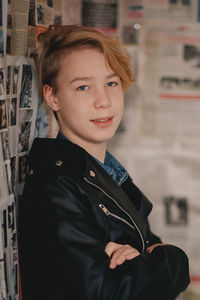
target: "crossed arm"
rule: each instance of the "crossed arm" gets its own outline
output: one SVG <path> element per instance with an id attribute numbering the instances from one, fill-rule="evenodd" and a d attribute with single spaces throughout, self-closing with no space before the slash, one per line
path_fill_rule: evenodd
<path id="1" fill-rule="evenodd" d="M 106 254 L 110 257 L 110 266 L 109 264 L 110 269 L 114 269 L 115 268 L 119 265 L 123 264 L 126 260 L 130 260 L 140 255 L 140 254 L 137 249 L 134 248 L 129 245 L 124 245 L 113 242 L 110 242 L 106 245 L 105 250 Z M 155 248 L 159 246 L 165 245 L 167 244 L 158 243 L 156 244 L 154 244 L 148 248 L 147 247 L 147 252 L 150 254 Z"/>

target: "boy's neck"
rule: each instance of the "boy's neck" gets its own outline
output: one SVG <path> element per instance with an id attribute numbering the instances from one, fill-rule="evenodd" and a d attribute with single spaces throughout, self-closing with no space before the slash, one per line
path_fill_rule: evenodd
<path id="1" fill-rule="evenodd" d="M 65 137 L 65 138 L 69 140 L 73 143 L 76 144 L 81 147 L 85 150 L 91 155 L 97 159 L 101 162 L 104 163 L 105 159 L 107 145 L 106 142 L 98 144 L 99 143 L 90 143 L 82 140 L 78 141 L 76 138 L 74 141 L 73 137 L 68 135 L 62 131 L 59 132 Z"/>
<path id="2" fill-rule="evenodd" d="M 97 146 L 97 149 L 91 149 L 91 151 L 88 151 L 86 148 L 85 150 L 90 154 L 97 159 L 102 163 L 104 164 L 106 152 L 106 145 L 104 148 L 100 149 L 99 145 L 95 145 Z"/>
<path id="3" fill-rule="evenodd" d="M 104 164 L 106 152 L 106 143 L 102 144 L 77 144 L 80 146 L 84 149 L 91 155 L 97 159 Z"/>

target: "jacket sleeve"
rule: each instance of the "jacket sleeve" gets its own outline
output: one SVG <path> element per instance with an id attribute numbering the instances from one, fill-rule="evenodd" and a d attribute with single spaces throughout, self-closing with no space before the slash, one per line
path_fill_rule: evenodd
<path id="1" fill-rule="evenodd" d="M 64 274 L 69 281 L 69 286 L 73 291 L 74 299 L 91 300 L 109 300 L 164 299 L 172 300 L 181 292 L 185 290 L 189 283 L 188 260 L 184 252 L 180 249 L 171 245 L 160 246 L 155 248 L 151 254 L 145 253 L 132 260 L 127 261 L 113 270 L 109 269 L 109 258 L 104 250 L 105 246 L 102 232 L 96 227 L 93 215 L 91 209 L 87 203 L 86 196 L 75 188 L 72 183 L 64 178 L 62 178 L 55 183 L 48 186 L 47 190 L 49 210 L 53 220 L 49 229 L 50 235 L 53 235 L 54 242 L 50 249 L 54 258 Z"/>

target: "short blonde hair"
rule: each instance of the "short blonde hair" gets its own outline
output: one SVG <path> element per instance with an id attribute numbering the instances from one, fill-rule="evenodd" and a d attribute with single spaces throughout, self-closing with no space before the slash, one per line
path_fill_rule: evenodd
<path id="1" fill-rule="evenodd" d="M 120 43 L 118 38 L 111 38 L 96 30 L 87 27 L 75 25 L 63 25 L 55 26 L 51 25 L 48 30 L 42 33 L 38 36 L 39 48 L 38 68 L 39 88 L 39 93 L 41 101 L 43 100 L 43 86 L 47 84 L 52 87 L 55 94 L 58 90 L 57 78 L 59 73 L 61 59 L 71 51 L 83 48 L 95 48 L 100 50 L 104 55 L 111 69 L 118 75 L 121 80 L 123 90 L 127 89 L 133 81 L 131 68 L 130 65 L 130 57 L 127 51 L 121 43 Z"/>

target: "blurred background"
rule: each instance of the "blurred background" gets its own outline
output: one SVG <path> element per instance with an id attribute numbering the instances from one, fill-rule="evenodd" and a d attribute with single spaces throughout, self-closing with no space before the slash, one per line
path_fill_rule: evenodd
<path id="1" fill-rule="evenodd" d="M 18 205 L 22 191 L 27 170 L 26 165 L 27 155 L 34 137 L 55 137 L 59 129 L 52 113 L 41 105 L 38 97 L 37 78 L 35 68 L 35 60 L 37 60 L 37 47 L 36 40 L 38 33 L 45 31 L 51 24 L 80 24 L 93 27 L 111 36 L 118 36 L 130 54 L 135 82 L 125 94 L 125 115 L 116 135 L 109 144 L 109 149 L 127 169 L 134 181 L 153 203 L 154 207 L 150 220 L 152 230 L 166 242 L 180 246 L 189 255 L 190 263 L 191 284 L 186 292 L 180 296 L 178 300 L 200 300 L 200 203 L 199 197 L 200 189 L 200 33 L 200 0 L 16 0 L 0 1 L 0 226 L 0 300 L 16 300 L 20 298 L 17 240 L 17 227 Z"/>

